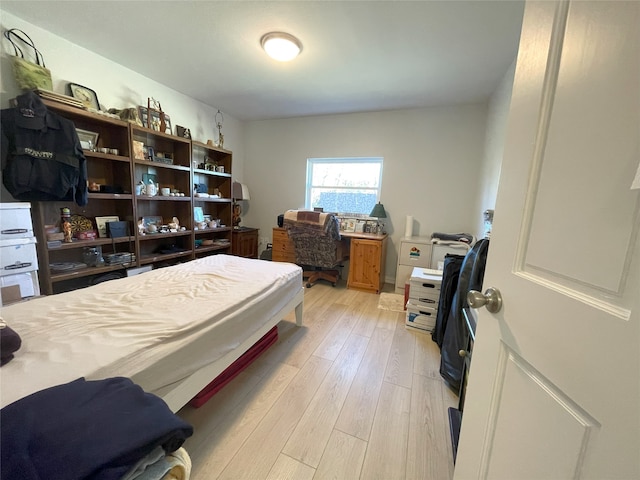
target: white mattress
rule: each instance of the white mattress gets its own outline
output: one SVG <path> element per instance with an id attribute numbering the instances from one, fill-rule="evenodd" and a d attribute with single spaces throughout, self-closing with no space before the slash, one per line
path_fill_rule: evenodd
<path id="1" fill-rule="evenodd" d="M 0 407 L 39 390 L 79 378 L 96 379 L 118 376 L 130 377 L 147 391 L 153 393 L 186 377 L 203 366 L 213 362 L 236 347 L 250 335 L 254 333 L 299 293 L 302 279 L 301 268 L 291 264 L 248 259 L 224 255 L 215 255 L 171 267 L 156 270 L 132 277 L 107 282 L 81 290 L 42 298 L 2 308 L 2 318 L 22 337 L 22 346 L 13 360 L 0 369 Z"/>

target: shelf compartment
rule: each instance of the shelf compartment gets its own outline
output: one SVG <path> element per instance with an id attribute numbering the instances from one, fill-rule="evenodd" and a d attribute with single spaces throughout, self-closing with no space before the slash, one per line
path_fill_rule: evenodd
<path id="1" fill-rule="evenodd" d="M 216 245 L 212 245 L 210 246 L 201 246 L 194 249 L 195 254 L 197 255 L 201 253 L 203 253 L 215 251 L 230 250 L 231 246 L 231 245 L 220 246 Z"/>
<path id="2" fill-rule="evenodd" d="M 162 262 L 184 257 L 189 257 L 193 254 L 191 250 L 187 250 L 187 251 L 168 254 L 161 254 L 145 255 L 140 258 L 140 265 L 146 265 L 146 264 Z"/>
<path id="3" fill-rule="evenodd" d="M 130 193 L 116 194 L 89 192 L 88 198 L 98 200 L 128 200 L 130 201 L 134 196 Z"/>
<path id="4" fill-rule="evenodd" d="M 194 197 L 194 202 L 198 202 L 221 203 L 231 203 L 233 199 L 227 198 L 220 198 L 200 197 Z"/>
<path id="5" fill-rule="evenodd" d="M 83 150 L 84 155 L 87 159 L 90 158 L 94 158 L 108 160 L 113 161 L 130 163 L 130 158 L 127 156 L 107 154 L 92 151 L 88 150 Z"/>
<path id="6" fill-rule="evenodd" d="M 194 231 L 195 235 L 202 235 L 214 233 L 223 233 L 232 231 L 232 227 L 218 227 L 220 228 L 215 228 L 199 229 Z"/>
<path id="7" fill-rule="evenodd" d="M 56 283 L 68 280 L 101 274 L 118 270 L 130 268 L 136 266 L 136 262 L 129 263 L 125 263 L 121 264 L 97 267 L 88 267 L 63 273 L 52 273 L 50 277 L 52 283 Z"/>
<path id="8" fill-rule="evenodd" d="M 49 252 L 52 252 L 64 250 L 69 250 L 88 247 L 107 245 L 126 243 L 135 241 L 135 237 L 129 236 L 130 237 L 106 238 L 100 238 L 93 240 L 76 240 L 71 243 L 62 243 L 59 247 L 47 248 Z"/>
<path id="9" fill-rule="evenodd" d="M 138 236 L 139 241 L 148 241 L 161 239 L 166 238 L 177 237 L 188 236 L 192 234 L 191 230 L 184 231 L 165 233 L 157 233 L 142 235 Z"/>
<path id="10" fill-rule="evenodd" d="M 178 170 L 186 172 L 191 172 L 188 166 L 179 165 L 173 164 L 165 164 L 160 162 L 156 162 L 137 159 L 134 161 L 135 165 L 142 165 L 149 166 L 157 168 L 172 170 Z"/>

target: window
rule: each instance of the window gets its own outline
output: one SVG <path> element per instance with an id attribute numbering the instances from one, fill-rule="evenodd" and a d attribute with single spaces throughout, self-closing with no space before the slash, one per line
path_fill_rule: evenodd
<path id="1" fill-rule="evenodd" d="M 309 209 L 321 207 L 326 211 L 344 214 L 355 214 L 368 216 L 379 198 L 381 186 L 383 159 L 379 157 L 372 158 L 312 158 L 307 160 L 307 176 L 305 208 Z"/>

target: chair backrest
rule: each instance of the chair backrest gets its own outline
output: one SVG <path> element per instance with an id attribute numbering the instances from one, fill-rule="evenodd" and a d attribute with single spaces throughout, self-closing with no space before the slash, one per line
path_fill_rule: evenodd
<path id="1" fill-rule="evenodd" d="M 339 220 L 335 214 L 297 210 L 290 210 L 285 213 L 284 226 L 295 247 L 296 257 L 296 263 L 300 265 L 328 268 L 336 266 L 342 259 L 338 256 L 340 236 Z"/>

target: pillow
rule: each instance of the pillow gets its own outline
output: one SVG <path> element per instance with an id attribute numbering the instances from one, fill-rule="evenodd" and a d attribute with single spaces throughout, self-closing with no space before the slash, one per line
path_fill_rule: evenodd
<path id="1" fill-rule="evenodd" d="M 0 317 L 0 366 L 4 365 L 10 361 L 14 357 L 13 353 L 17 351 L 21 346 L 21 338 L 15 331 L 8 326 L 4 320 Z"/>

